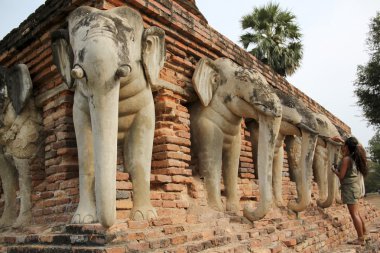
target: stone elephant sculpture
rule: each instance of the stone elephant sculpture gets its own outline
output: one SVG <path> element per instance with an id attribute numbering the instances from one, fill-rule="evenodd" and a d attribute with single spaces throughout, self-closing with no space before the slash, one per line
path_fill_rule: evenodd
<path id="1" fill-rule="evenodd" d="M 223 210 L 221 199 L 220 185 L 222 171 L 226 191 L 227 203 L 225 208 L 229 211 L 239 211 L 239 200 L 237 190 L 237 185 L 241 137 L 240 130 L 243 117 L 257 120 L 259 124 L 258 141 L 259 154 L 257 164 L 260 192 L 261 197 L 258 206 L 255 210 L 249 207 L 244 208 L 244 215 L 251 220 L 256 220 L 265 216 L 272 204 L 272 166 L 274 146 L 282 116 L 280 101 L 266 81 L 263 76 L 252 70 L 241 67 L 229 59 L 225 58 L 220 58 L 214 61 L 204 57 L 197 64 L 192 80 L 194 88 L 199 97 L 199 101 L 193 104 L 190 109 L 192 145 L 198 157 L 198 166 L 200 173 L 204 178 L 207 193 L 208 205 L 218 210 Z"/>
<path id="2" fill-rule="evenodd" d="M 337 164 L 339 160 L 340 153 L 340 149 L 342 144 L 334 141 L 331 138 L 335 136 L 341 136 L 338 130 L 335 126 L 324 114 L 316 113 L 317 122 L 318 130 L 319 134 L 315 153 L 313 163 L 313 171 L 315 180 L 317 183 L 319 191 L 319 199 L 317 200 L 317 204 L 319 207 L 326 208 L 332 205 L 333 202 L 336 197 L 338 186 L 338 179 L 331 170 L 332 164 Z"/>
<path id="3" fill-rule="evenodd" d="M 27 66 L 23 64 L 19 64 L 9 69 L 0 67 L 0 107 L 1 111 L 0 118 L 0 177 L 1 177 L 5 203 L 3 213 L 0 220 L 0 228 L 11 226 L 15 228 L 22 227 L 30 222 L 32 215 L 31 210 L 32 206 L 31 199 L 32 185 L 30 171 L 30 164 L 41 149 L 42 139 L 42 118 L 40 113 L 36 108 L 32 94 L 32 83 Z M 19 185 L 20 195 L 20 210 L 17 216 L 16 205 L 17 201 L 16 197 L 17 185 Z"/>
<path id="4" fill-rule="evenodd" d="M 279 206 L 283 206 L 282 191 L 282 174 L 284 154 L 284 140 L 286 144 L 285 148 L 287 152 L 289 166 L 292 177 L 296 183 L 297 197 L 297 201 L 288 201 L 288 208 L 294 211 L 299 212 L 303 211 L 310 204 L 311 198 L 311 189 L 312 165 L 318 133 L 317 130 L 317 121 L 312 111 L 305 106 L 303 102 L 291 95 L 285 93 L 276 89 L 276 93 L 280 99 L 282 104 L 282 120 L 280 129 L 276 144 L 273 166 L 273 183 L 275 203 Z"/>
<path id="5" fill-rule="evenodd" d="M 124 6 L 108 10 L 100 10 L 90 7 L 79 7 L 68 16 L 68 32 L 58 32 L 53 36 L 53 53 L 56 64 L 66 83 L 70 85 L 75 84 L 75 90 L 73 110 L 73 117 L 78 149 L 80 193 L 79 204 L 71 223 L 87 223 L 100 222 L 105 228 L 114 224 L 116 217 L 116 175 L 117 143 L 123 145 L 124 164 L 131 177 L 133 184 L 133 206 L 130 218 L 137 220 L 155 218 L 157 214 L 150 201 L 150 172 L 155 123 L 154 103 L 151 88 L 157 81 L 165 59 L 164 31 L 157 27 L 144 28 L 141 15 L 133 9 Z"/>

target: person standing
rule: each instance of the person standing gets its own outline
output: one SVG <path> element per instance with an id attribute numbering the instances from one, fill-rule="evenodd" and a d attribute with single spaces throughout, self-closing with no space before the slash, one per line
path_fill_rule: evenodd
<path id="1" fill-rule="evenodd" d="M 367 160 L 365 150 L 355 137 L 349 137 L 344 142 L 341 151 L 343 157 L 336 169 L 333 165 L 332 170 L 339 178 L 341 185 L 341 194 L 343 203 L 348 205 L 347 206 L 351 217 L 358 237 L 356 240 L 350 241 L 347 243 L 358 245 L 364 245 L 366 239 L 365 237 L 367 233 L 365 223 L 359 212 L 358 200 L 362 197 L 361 177 L 360 173 L 364 176 L 366 176 L 368 172 Z M 339 137 L 332 137 L 334 141 L 344 141 Z"/>

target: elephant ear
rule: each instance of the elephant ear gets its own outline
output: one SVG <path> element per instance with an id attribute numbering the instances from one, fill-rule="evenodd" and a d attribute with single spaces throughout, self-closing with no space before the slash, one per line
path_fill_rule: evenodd
<path id="1" fill-rule="evenodd" d="M 208 106 L 217 87 L 220 81 L 220 78 L 218 70 L 214 63 L 210 59 L 206 58 L 202 58 L 198 63 L 195 69 L 194 74 L 192 78 L 192 82 L 195 90 L 199 97 L 201 102 L 204 106 Z"/>
<path id="2" fill-rule="evenodd" d="M 5 67 L 0 66 L 0 108 L 2 108 L 5 101 L 6 91 L 6 85 L 7 81 L 8 71 Z M 1 114 L 0 116 L 1 118 Z"/>
<path id="3" fill-rule="evenodd" d="M 30 96 L 31 96 L 33 87 L 31 78 L 29 72 L 28 67 L 24 64 L 18 64 L 13 67 L 9 70 L 6 84 L 8 92 L 8 96 L 9 96 L 14 109 L 18 116 L 20 114 Z"/>
<path id="4" fill-rule="evenodd" d="M 57 67 L 58 70 L 61 75 L 63 80 L 69 88 L 72 88 L 74 83 L 74 78 L 71 77 L 71 71 L 73 67 L 73 63 L 74 59 L 73 51 L 70 45 L 69 40 L 69 34 L 67 30 L 62 29 L 52 33 L 51 38 L 52 36 L 52 42 L 53 62 Z"/>
<path id="5" fill-rule="evenodd" d="M 144 69 L 145 73 L 148 83 L 152 86 L 158 84 L 159 74 L 164 65 L 166 48 L 165 50 L 165 32 L 160 28 L 152 26 L 146 29 L 143 34 L 142 43 L 142 56 Z"/>

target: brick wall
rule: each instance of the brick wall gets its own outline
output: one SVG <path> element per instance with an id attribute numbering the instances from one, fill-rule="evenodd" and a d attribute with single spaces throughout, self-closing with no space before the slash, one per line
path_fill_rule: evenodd
<path id="1" fill-rule="evenodd" d="M 350 128 L 316 102 L 294 87 L 268 67 L 260 63 L 252 56 L 210 27 L 194 5 L 194 1 L 177 0 L 173 1 L 163 0 L 150 1 L 144 0 L 127 1 L 127 5 L 139 11 L 142 15 L 146 26 L 158 26 L 165 30 L 167 47 L 165 67 L 161 72 L 161 78 L 177 86 L 177 91 L 163 89 L 154 92 L 156 111 L 156 124 L 153 153 L 151 182 L 152 186 L 151 199 L 160 216 L 176 214 L 178 220 L 184 219 L 182 215 L 190 205 L 205 205 L 205 194 L 203 186 L 197 175 L 194 161 L 195 157 L 191 154 L 189 105 L 196 99 L 191 91 L 191 79 L 195 65 L 201 57 L 206 56 L 210 58 L 227 57 L 244 66 L 255 68 L 265 76 L 270 84 L 288 93 L 301 98 L 308 107 L 317 112 L 324 113 L 339 127 L 348 132 Z M 39 224 L 68 222 L 77 206 L 79 196 L 78 185 L 78 165 L 76 144 L 72 116 L 73 91 L 67 89 L 52 62 L 52 57 L 50 37 L 51 32 L 65 26 L 65 18 L 70 11 L 83 4 L 89 4 L 104 10 L 126 4 L 120 0 L 96 1 L 74 0 L 49 0 L 23 23 L 0 42 L 0 65 L 9 66 L 18 63 L 25 63 L 29 68 L 34 86 L 33 92 L 43 116 L 45 143 L 44 159 L 39 160 L 45 166 L 34 166 L 32 170 L 33 190 L 33 214 L 34 222 Z M 259 197 L 257 181 L 253 164 L 251 144 L 249 140 L 250 134 L 243 123 L 241 155 L 239 174 L 239 186 L 242 204 L 256 201 Z M 117 182 L 117 214 L 120 219 L 127 218 L 132 207 L 131 191 L 133 187 L 128 174 L 124 172 L 121 149 L 119 147 Z M 295 198 L 295 186 L 289 179 L 288 166 L 284 163 L 284 200 Z"/>

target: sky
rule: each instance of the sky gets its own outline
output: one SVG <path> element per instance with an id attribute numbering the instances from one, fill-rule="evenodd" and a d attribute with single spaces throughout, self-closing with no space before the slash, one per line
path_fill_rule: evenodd
<path id="1" fill-rule="evenodd" d="M 288 0 L 276 0 L 282 9 L 286 9 L 295 14 L 303 35 L 304 55 L 301 66 L 292 76 L 287 78 L 289 82 L 301 90 L 351 127 L 352 134 L 356 136 L 365 147 L 368 141 L 374 134 L 374 129 L 369 126 L 356 102 L 353 84 L 356 78 L 356 69 L 359 64 L 365 64 L 368 60 L 368 54 L 365 43 L 367 36 L 370 19 L 375 16 L 377 11 L 380 11 L 380 1 L 376 0 L 314 0 L 310 1 Z M 252 11 L 255 6 L 262 6 L 270 1 L 264 0 L 196 0 L 197 5 L 212 27 L 240 46 L 239 37 L 243 32 L 240 26 L 240 21 L 242 16 Z M 15 28 L 42 4 L 45 0 L 27 0 L 11 1 L 1 0 L 2 12 L 0 16 L 0 40 L 10 31 Z"/>
<path id="2" fill-rule="evenodd" d="M 354 82 L 356 78 L 356 72 L 358 64 L 365 64 L 368 60 L 368 53 L 365 42 L 368 34 L 370 21 L 380 9 L 380 1 L 376 0 L 316 0 L 310 1 L 288 0 L 277 0 L 281 8 L 289 10 L 297 17 L 296 21 L 300 27 L 303 35 L 304 54 L 301 66 L 293 75 L 287 78 L 289 82 L 301 90 L 351 127 L 352 134 L 365 146 L 375 133 L 373 129 L 364 118 L 361 110 L 356 104 L 357 100 L 354 94 Z M 211 26 L 234 42 L 241 46 L 238 39 L 243 32 L 240 23 L 241 17 L 252 12 L 253 8 L 262 6 L 270 2 L 263 0 L 236 0 L 232 1 L 214 0 L 197 0 L 197 5 Z"/>

